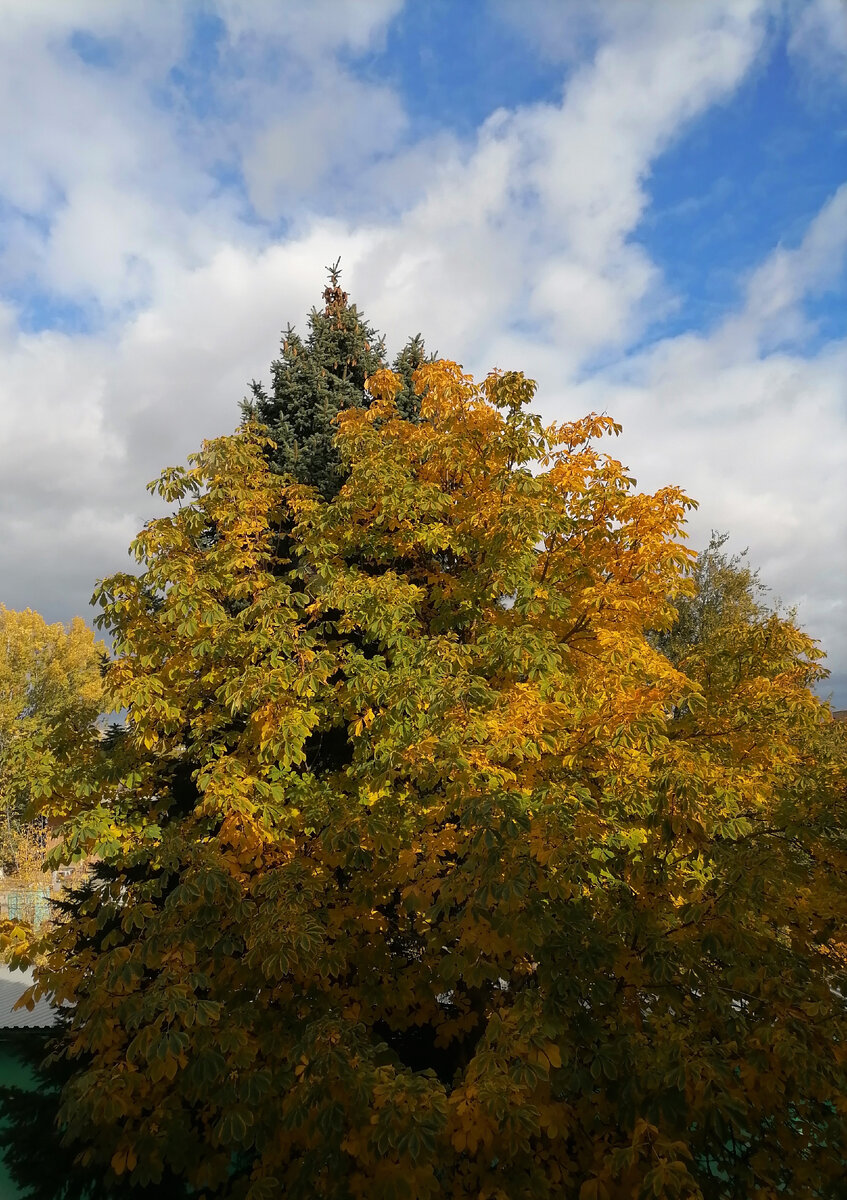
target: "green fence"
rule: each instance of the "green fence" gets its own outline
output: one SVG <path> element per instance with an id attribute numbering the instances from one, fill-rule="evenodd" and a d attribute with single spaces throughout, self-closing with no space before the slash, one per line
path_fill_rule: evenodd
<path id="1" fill-rule="evenodd" d="M 42 887 L 10 890 L 0 897 L 0 914 L 10 919 L 27 923 L 37 927 L 44 923 L 50 916 L 50 903 L 52 892 L 49 886 Z"/>

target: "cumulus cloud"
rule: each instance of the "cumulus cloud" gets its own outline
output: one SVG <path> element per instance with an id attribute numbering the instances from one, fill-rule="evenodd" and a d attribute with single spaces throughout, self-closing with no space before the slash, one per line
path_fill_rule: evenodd
<path id="1" fill-rule="evenodd" d="M 7 279 L 20 287 L 36 285 L 67 297 L 94 302 L 108 315 L 123 316 L 160 296 L 173 269 L 192 269 L 208 261 L 222 243 L 255 244 L 266 231 L 245 218 L 245 204 L 270 223 L 291 215 L 290 202 L 311 195 L 329 174 L 386 151 L 403 130 L 403 113 L 389 89 L 355 79 L 338 55 L 374 44 L 398 8 L 398 0 L 370 0 L 367 6 L 325 0 L 306 6 L 228 0 L 205 12 L 199 8 L 154 1 L 142 10 L 125 0 L 68 5 L 60 0 L 37 0 L 31 6 L 5 8 L 0 67 L 0 196 L 9 212 L 0 264 Z M 215 68 L 194 59 L 194 42 L 202 33 Z M 246 195 L 221 184 L 222 177 L 243 177 Z"/>

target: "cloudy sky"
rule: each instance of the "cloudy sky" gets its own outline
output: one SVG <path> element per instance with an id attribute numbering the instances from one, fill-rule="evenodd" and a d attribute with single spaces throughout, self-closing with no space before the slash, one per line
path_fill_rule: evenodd
<path id="1" fill-rule="evenodd" d="M 701 503 L 689 527 L 695 548 L 722 529 L 828 652 L 835 706 L 847 708 L 847 7 L 839 0 L 313 0 L 0 0 L 0 603 L 35 608 L 52 620 L 85 614 L 95 579 L 127 566 L 126 546 L 153 510 L 144 483 L 212 436 L 233 429 L 250 378 L 266 378 L 285 323 L 299 324 L 320 296 L 326 265 L 341 254 L 346 288 L 394 349 L 419 330 L 429 347 L 482 375 L 493 366 L 521 369 L 539 380 L 538 408 L 550 419 L 606 410 L 626 427 L 613 449 L 647 489 L 677 482 Z"/>

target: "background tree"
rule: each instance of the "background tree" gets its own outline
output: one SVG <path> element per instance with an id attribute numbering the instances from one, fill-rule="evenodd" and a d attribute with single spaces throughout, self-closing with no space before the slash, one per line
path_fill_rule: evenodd
<path id="1" fill-rule="evenodd" d="M 65 794 L 64 856 L 96 852 L 104 863 L 82 909 L 39 944 L 47 957 L 36 988 L 73 1002 L 61 1051 L 68 1071 L 59 1117 L 65 1140 L 101 1178 L 147 1186 L 176 1176 L 207 1197 L 424 1197 L 839 1196 L 845 1146 L 845 754 L 809 684 L 821 676 L 816 645 L 781 616 L 750 621 L 735 641 L 732 673 L 678 668 L 647 633 L 672 628 L 692 555 L 679 543 L 688 499 L 675 487 L 640 496 L 620 463 L 596 451 L 594 439 L 617 428 L 604 416 L 546 428 L 524 408 L 534 389 L 520 374 L 492 375 L 480 387 L 450 362 L 419 367 L 420 420 L 403 420 L 394 402 L 403 380 L 382 370 L 368 384 L 372 403 L 339 414 L 337 444 L 345 482 L 332 500 L 269 471 L 260 429 L 208 443 L 187 468 L 165 471 L 157 490 L 180 510 L 147 526 L 134 544 L 143 574 L 114 576 L 98 592 L 116 646 L 109 682 L 114 706 L 128 709 L 128 733 L 118 755 L 100 759 L 100 778 Z"/>
<path id="2" fill-rule="evenodd" d="M 103 698 L 102 667 L 104 650 L 81 618 L 75 618 L 67 628 L 60 623 L 48 625 L 40 615 L 30 610 L 15 612 L 0 605 L 0 794 L 7 853 L 12 854 L 21 822 L 55 776 L 57 759 L 66 757 L 78 738 L 84 739 L 99 715 Z"/>
<path id="3" fill-rule="evenodd" d="M 657 632 L 652 640 L 675 665 L 690 660 L 690 656 L 716 641 L 723 631 L 748 626 L 766 618 L 772 610 L 766 602 L 767 588 L 760 582 L 759 572 L 752 569 L 747 561 L 747 551 L 729 557 L 723 550 L 729 535 L 713 531 L 706 549 L 698 555 L 692 569 L 694 588 L 692 596 L 679 598 L 676 604 L 677 616 L 671 629 Z"/>

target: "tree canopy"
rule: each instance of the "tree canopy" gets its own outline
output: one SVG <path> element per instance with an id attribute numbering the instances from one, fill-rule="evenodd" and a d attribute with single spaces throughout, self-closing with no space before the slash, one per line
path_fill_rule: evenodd
<path id="1" fill-rule="evenodd" d="M 38 613 L 28 609 L 19 613 L 0 605 L 0 794 L 7 831 L 19 823 L 33 803 L 54 780 L 58 760 L 68 757 L 78 739 L 85 741 L 91 726 L 100 714 L 103 691 L 101 668 L 104 651 L 82 619 L 77 617 L 68 625 L 47 623 Z"/>
<path id="2" fill-rule="evenodd" d="M 271 470 L 267 432 L 248 420 L 234 436 L 205 443 L 186 468 L 165 470 L 155 489 L 178 509 L 148 524 L 133 545 L 142 572 L 111 577 L 97 591 L 115 651 L 108 678 L 112 706 L 126 709 L 128 734 L 113 754 L 95 746 L 84 780 L 67 779 L 53 800 L 67 816 L 60 856 L 99 855 L 102 864 L 73 913 L 47 937 L 15 953 L 45 953 L 35 991 L 70 1003 L 60 1050 L 67 1068 L 59 1120 L 68 1146 L 110 1185 L 184 1181 L 193 1195 L 248 1198 L 605 1197 L 838 1197 L 846 1158 L 845 746 L 810 686 L 822 675 L 816 644 L 779 613 L 704 626 L 697 651 L 665 653 L 659 644 L 696 588 L 683 535 L 688 499 L 677 486 L 641 495 L 624 467 L 594 444 L 619 428 L 604 415 L 546 427 L 527 408 L 534 386 L 518 373 L 494 373 L 478 385 L 451 362 L 418 365 L 416 421 L 397 411 L 404 379 L 381 367 L 367 381 L 368 402 L 337 414 L 338 492 L 331 496 Z"/>

